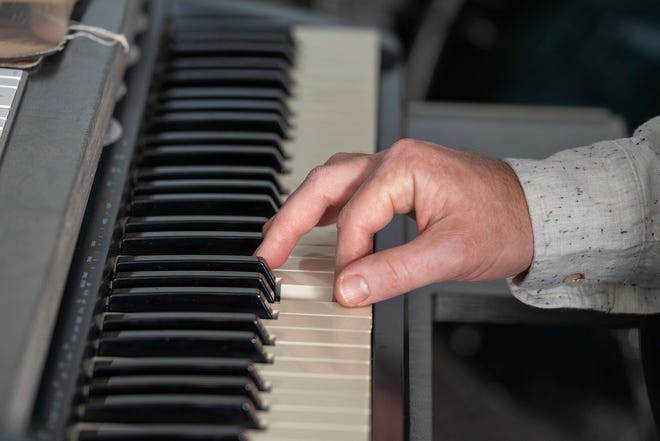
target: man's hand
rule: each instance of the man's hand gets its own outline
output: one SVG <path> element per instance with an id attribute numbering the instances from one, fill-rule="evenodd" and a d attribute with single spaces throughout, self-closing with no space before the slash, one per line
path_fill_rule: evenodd
<path id="1" fill-rule="evenodd" d="M 263 227 L 264 240 L 255 254 L 262 256 L 273 268 L 282 265 L 300 237 L 318 225 L 337 224 L 336 268 L 334 292 L 337 300 L 347 306 L 362 306 L 392 297 L 434 282 L 450 280 L 471 281 L 499 279 L 521 273 L 530 266 L 533 255 L 533 240 L 531 223 L 523 191 L 513 170 L 504 162 L 453 150 L 434 144 L 413 140 L 401 140 L 386 151 L 371 155 L 340 153 L 310 172 L 303 184 L 292 194 L 276 216 Z M 396 213 L 408 214 L 415 219 L 420 235 L 402 246 L 372 253 L 373 235 L 386 226 Z"/>

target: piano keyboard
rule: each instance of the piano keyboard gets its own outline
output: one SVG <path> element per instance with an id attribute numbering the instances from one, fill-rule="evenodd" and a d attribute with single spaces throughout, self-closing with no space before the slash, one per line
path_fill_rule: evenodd
<path id="1" fill-rule="evenodd" d="M 132 185 L 107 296 L 103 299 L 88 357 L 84 362 L 84 381 L 79 389 L 68 434 L 71 440 L 214 440 L 291 441 L 370 440 L 372 308 L 345 309 L 332 301 L 334 232 L 321 227 L 304 238 L 283 267 L 273 272 L 251 254 L 260 242 L 262 224 L 277 211 L 288 190 L 297 187 L 311 168 L 338 150 L 369 152 L 375 149 L 378 72 L 378 36 L 369 30 L 297 28 L 292 33 L 278 25 L 254 21 L 239 30 L 212 20 L 177 19 L 145 126 Z"/>

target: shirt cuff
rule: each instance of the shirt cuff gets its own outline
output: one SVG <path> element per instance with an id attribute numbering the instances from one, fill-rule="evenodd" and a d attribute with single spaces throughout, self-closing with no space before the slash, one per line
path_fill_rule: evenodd
<path id="1" fill-rule="evenodd" d="M 507 283 L 512 294 L 520 301 L 531 306 L 548 309 L 552 308 L 585 309 L 609 313 L 632 314 L 655 314 L 660 313 L 660 289 L 646 288 L 631 285 L 617 284 L 607 284 L 596 285 L 592 284 L 576 285 L 564 284 L 549 288 L 529 289 L 523 288 L 512 280 L 508 278 Z"/>
<path id="2" fill-rule="evenodd" d="M 534 237 L 534 259 L 528 272 L 511 280 L 512 287 L 534 291 L 562 287 L 624 283 L 635 268 L 644 237 L 641 209 L 642 197 L 635 171 L 625 144 L 613 140 L 589 146 L 560 152 L 544 160 L 506 159 L 517 175 L 524 191 L 530 214 Z"/>

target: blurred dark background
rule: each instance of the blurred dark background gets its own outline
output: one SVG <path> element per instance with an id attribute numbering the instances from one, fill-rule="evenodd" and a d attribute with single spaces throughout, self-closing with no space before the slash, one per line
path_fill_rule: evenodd
<path id="1" fill-rule="evenodd" d="M 631 129 L 660 112 L 660 89 L 657 85 L 657 73 L 660 66 L 660 2 L 652 0 L 319 0 L 274 1 L 281 3 L 290 3 L 354 22 L 390 30 L 400 38 L 409 61 L 409 96 L 413 100 L 605 107 L 623 116 Z"/>
<path id="2" fill-rule="evenodd" d="M 660 2 L 647 0 L 310 0 L 272 1 L 300 6 L 352 22 L 389 30 L 401 40 L 407 63 L 407 91 L 412 119 L 416 108 L 443 120 L 443 127 L 454 127 L 448 117 L 471 112 L 495 114 L 509 107 L 488 107 L 515 104 L 514 111 L 505 110 L 509 120 L 523 114 L 519 127 L 524 127 L 530 115 L 544 115 L 539 120 L 580 118 L 591 121 L 595 108 L 607 109 L 620 124 L 623 136 L 660 111 Z M 640 359 L 637 330 L 578 326 L 486 325 L 435 322 L 433 333 L 433 434 L 434 440 L 487 441 L 650 441 L 658 438 L 650 413 Z M 447 133 L 440 132 L 434 141 L 442 142 Z M 568 117 L 566 107 L 578 109 Z M 471 119 L 475 131 L 482 127 Z"/>
<path id="3" fill-rule="evenodd" d="M 427 95 L 429 100 L 441 100 L 606 107 L 624 116 L 630 127 L 636 127 L 651 117 L 660 114 L 660 89 L 657 84 L 660 61 L 660 2 L 653 1 L 589 0 L 480 0 L 466 2 L 451 28 L 443 55 L 438 59 Z"/>

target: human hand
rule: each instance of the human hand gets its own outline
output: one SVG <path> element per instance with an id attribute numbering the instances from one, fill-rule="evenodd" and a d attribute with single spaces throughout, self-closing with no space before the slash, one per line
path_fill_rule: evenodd
<path id="1" fill-rule="evenodd" d="M 275 268 L 283 264 L 300 237 L 318 225 L 337 224 L 336 266 L 334 291 L 336 300 L 346 306 L 361 306 L 384 300 L 430 283 L 449 280 L 464 281 L 492 280 L 516 275 L 530 267 L 533 255 L 533 238 L 530 217 L 523 191 L 513 170 L 504 162 L 454 150 L 430 143 L 413 140 L 401 140 L 385 151 L 370 155 L 345 153 L 336 154 L 323 165 L 311 171 L 304 182 L 290 197 L 278 213 L 264 227 L 262 244 L 255 252 Z M 420 235 L 407 244 L 373 253 L 373 236 L 390 222 L 394 214 L 409 214 L 416 222 Z"/>

